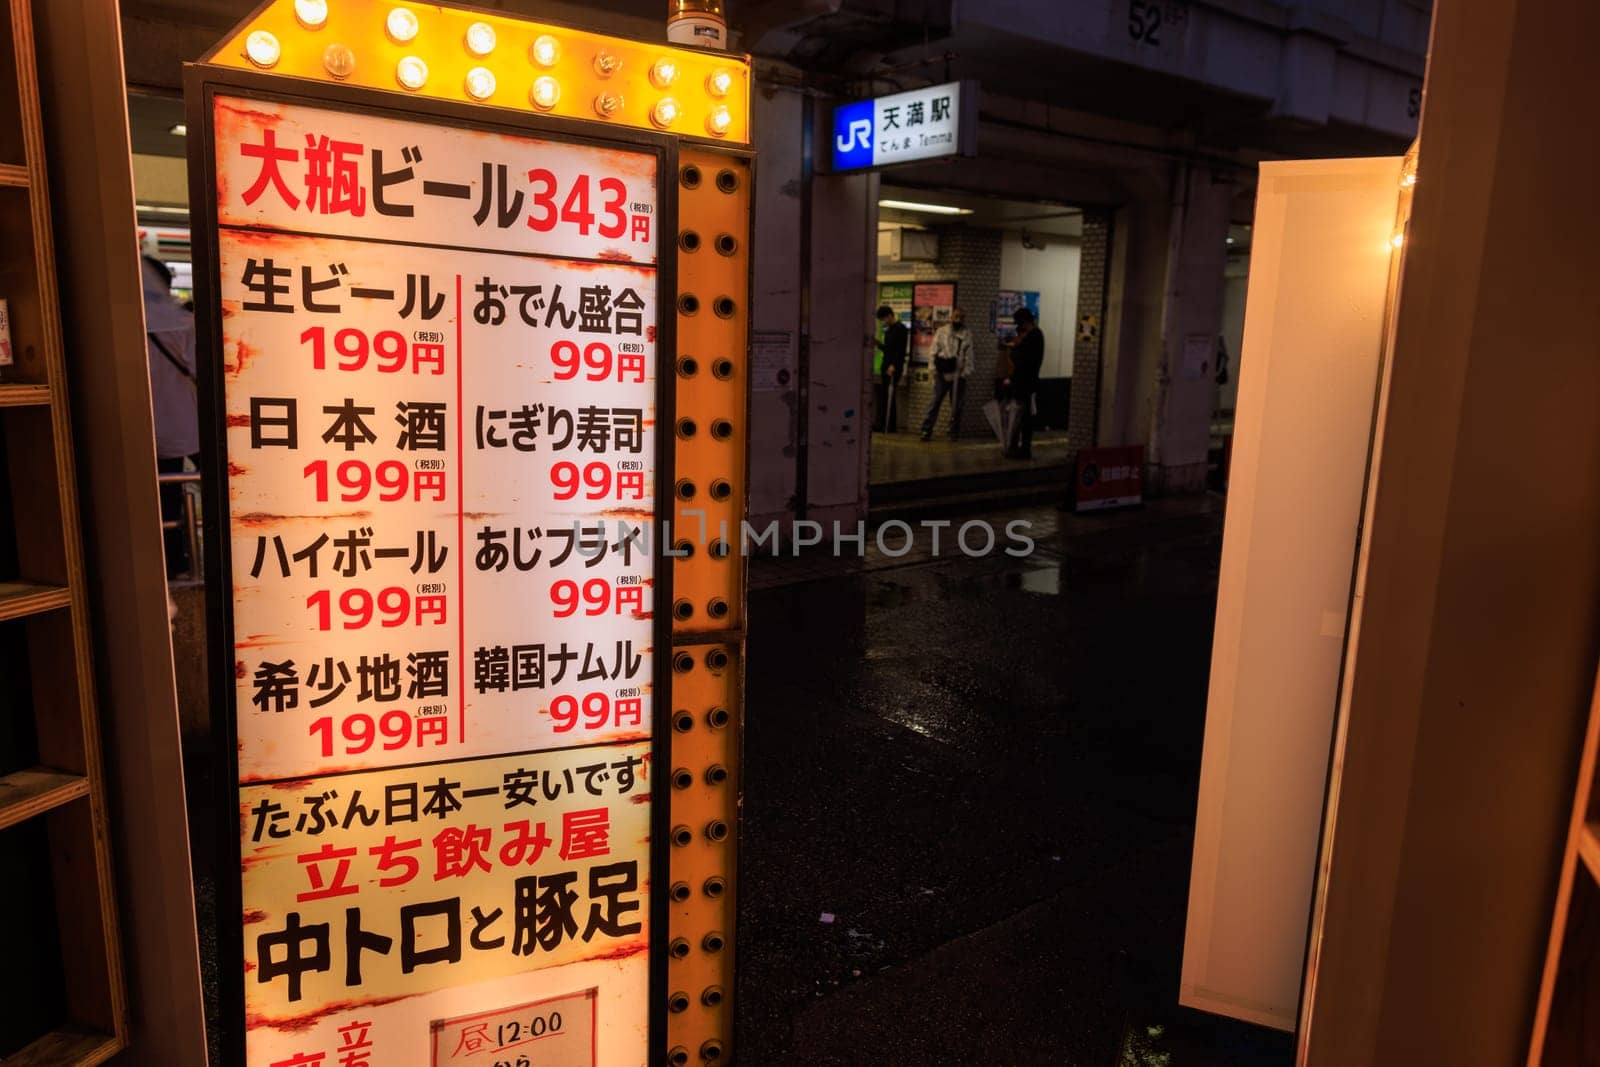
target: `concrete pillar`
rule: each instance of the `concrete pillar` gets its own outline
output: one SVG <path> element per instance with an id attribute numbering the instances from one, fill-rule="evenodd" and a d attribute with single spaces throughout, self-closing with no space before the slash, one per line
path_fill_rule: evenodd
<path id="1" fill-rule="evenodd" d="M 819 130 L 827 109 L 795 87 L 795 72 L 766 66 L 754 102 L 756 170 L 750 471 L 750 518 L 756 527 L 801 515 L 825 523 L 837 520 L 848 526 L 865 517 L 871 394 L 865 340 L 873 319 L 877 177 L 873 174 L 848 176 L 808 173 L 804 127 L 806 108 L 817 108 Z M 818 134 L 817 153 L 826 151 L 825 134 Z"/>
<path id="2" fill-rule="evenodd" d="M 1112 212 L 1102 209 L 1086 209 L 1083 215 L 1077 309 L 1068 327 L 1074 330 L 1068 429 L 1069 444 L 1074 451 L 1097 445 L 1098 410 L 1106 313 L 1107 278 L 1112 234 Z"/>
<path id="3" fill-rule="evenodd" d="M 1231 177 L 1216 176 L 1205 166 L 1174 164 L 1165 196 L 1150 189 L 1116 210 L 1112 223 L 1099 389 L 1100 422 L 1097 442 L 1102 445 L 1142 444 L 1146 447 L 1147 485 L 1150 492 L 1185 492 L 1204 488 L 1211 412 L 1215 390 L 1215 346 L 1221 323 L 1227 229 L 1234 187 Z M 1082 387 L 1075 366 L 1074 395 Z"/>
<path id="4" fill-rule="evenodd" d="M 1152 492 L 1200 491 L 1205 486 L 1212 411 L 1215 397 L 1215 355 L 1221 327 L 1226 263 L 1226 238 L 1231 209 L 1233 183 L 1215 178 L 1208 167 L 1183 166 L 1178 180 L 1181 195 L 1172 226 L 1174 231 L 1162 344 L 1163 362 L 1157 384 L 1147 461 Z"/>
<path id="5" fill-rule="evenodd" d="M 871 329 L 874 298 L 877 175 L 819 175 L 812 182 L 812 234 L 810 246 L 809 316 L 802 326 L 809 348 L 805 497 L 802 502 L 806 518 L 828 524 L 834 520 L 850 527 L 866 516 L 871 415 L 870 363 L 865 340 Z M 827 111 L 819 107 L 819 129 Z"/>
<path id="6" fill-rule="evenodd" d="M 763 529 L 766 522 L 793 514 L 797 475 L 800 389 L 796 375 L 801 314 L 799 250 L 803 93 L 764 86 L 753 96 L 753 122 L 757 159 L 754 205 L 755 222 L 753 243 L 751 395 L 749 461 L 749 510 L 752 523 Z"/>

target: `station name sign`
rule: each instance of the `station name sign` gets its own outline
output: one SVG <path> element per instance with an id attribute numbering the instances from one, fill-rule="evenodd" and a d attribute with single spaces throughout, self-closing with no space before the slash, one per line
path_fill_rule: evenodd
<path id="1" fill-rule="evenodd" d="M 836 106 L 832 124 L 832 171 L 849 172 L 950 157 L 976 155 L 976 82 L 957 81 Z"/>

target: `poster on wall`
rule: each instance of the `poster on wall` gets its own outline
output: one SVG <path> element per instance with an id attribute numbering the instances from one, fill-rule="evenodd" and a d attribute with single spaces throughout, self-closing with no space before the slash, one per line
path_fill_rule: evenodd
<path id="1" fill-rule="evenodd" d="M 214 212 L 210 314 L 219 351 L 220 455 L 226 474 L 225 543 L 237 776 L 246 1065 L 413 1067 L 506 1063 L 634 1067 L 649 1055 L 654 713 L 657 565 L 651 533 L 663 471 L 658 453 L 659 151 L 472 129 L 450 117 L 402 117 L 218 90 L 205 102 Z"/>
<path id="2" fill-rule="evenodd" d="M 1003 345 L 1016 337 L 1017 329 L 1012 317 L 1017 309 L 1026 308 L 1037 323 L 1040 315 L 1040 293 L 1037 291 L 1003 290 L 998 291 L 991 325 Z"/>
<path id="3" fill-rule="evenodd" d="M 912 362 L 930 362 L 934 336 L 938 328 L 949 323 L 956 303 L 956 282 L 925 282 L 914 284 L 912 288 Z"/>

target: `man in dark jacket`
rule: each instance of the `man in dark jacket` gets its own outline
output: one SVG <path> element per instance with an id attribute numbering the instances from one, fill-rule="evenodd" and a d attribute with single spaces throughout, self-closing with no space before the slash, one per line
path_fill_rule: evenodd
<path id="1" fill-rule="evenodd" d="M 896 388 L 903 376 L 908 354 L 909 340 L 909 329 L 890 306 L 884 305 L 877 309 L 876 318 L 883 327 L 883 339 L 873 343 L 882 351 L 881 380 L 883 389 L 884 405 L 880 413 L 881 429 L 887 432 L 896 432 L 899 414 L 894 400 Z"/>
<path id="2" fill-rule="evenodd" d="M 1014 311 L 1013 320 L 1018 329 L 1015 337 L 1009 342 L 1012 371 L 1011 377 L 1003 383 L 1009 386 L 1012 399 L 1020 405 L 1015 445 L 1009 448 L 1007 455 L 1019 459 L 1031 459 L 1033 419 L 1033 406 L 1041 371 L 1044 352 L 1044 337 L 1037 327 L 1032 313 L 1025 306 Z"/>

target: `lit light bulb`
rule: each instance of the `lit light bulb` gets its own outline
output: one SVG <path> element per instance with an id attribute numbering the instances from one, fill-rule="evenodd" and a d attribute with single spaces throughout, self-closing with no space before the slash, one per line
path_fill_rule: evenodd
<path id="1" fill-rule="evenodd" d="M 258 29 L 247 36 L 245 49 L 247 58 L 254 65 L 261 68 L 270 68 L 278 62 L 281 54 L 280 42 L 272 33 Z"/>
<path id="2" fill-rule="evenodd" d="M 553 36 L 546 34 L 538 37 L 534 42 L 531 48 L 531 55 L 534 62 L 538 65 L 546 68 L 553 67 L 559 58 L 561 49 L 558 40 Z"/>
<path id="3" fill-rule="evenodd" d="M 328 15 L 328 5 L 327 0 L 295 0 L 294 9 L 297 21 L 305 28 L 309 30 L 315 30 L 321 28 L 326 22 Z"/>
<path id="4" fill-rule="evenodd" d="M 666 89 L 678 78 L 678 66 L 668 58 L 660 58 L 652 66 L 650 72 L 650 80 L 657 89 Z"/>
<path id="5" fill-rule="evenodd" d="M 465 79 L 465 87 L 468 94 L 478 100 L 484 100 L 493 95 L 496 88 L 496 80 L 493 72 L 484 67 L 472 67 L 468 72 Z"/>
<path id="6" fill-rule="evenodd" d="M 385 24 L 388 35 L 397 43 L 408 43 L 417 36 L 420 26 L 418 18 L 410 9 L 403 7 L 395 7 L 388 13 Z"/>
<path id="7" fill-rule="evenodd" d="M 481 57 L 489 55 L 496 48 L 497 36 L 494 27 L 485 22 L 479 21 L 471 24 L 468 28 L 465 35 L 465 45 L 468 51 L 474 55 Z"/>
<path id="8" fill-rule="evenodd" d="M 1390 242 L 1391 246 L 1396 249 L 1400 248 L 1404 242 L 1404 233 L 1396 233 L 1391 237 Z"/>
<path id="9" fill-rule="evenodd" d="M 602 117 L 609 118 L 622 109 L 624 101 L 620 94 L 602 93 L 595 98 L 594 104 L 596 112 Z"/>
<path id="10" fill-rule="evenodd" d="M 651 120 L 657 127 L 666 128 L 672 125 L 678 119 L 680 112 L 679 103 L 670 97 L 665 97 L 657 102 L 651 112 Z"/>
<path id="11" fill-rule="evenodd" d="M 1417 182 L 1417 174 L 1413 172 L 1404 175 L 1401 182 L 1401 187 L 1411 187 Z"/>
<path id="12" fill-rule="evenodd" d="M 719 137 L 726 136 L 732 124 L 732 116 L 730 111 L 726 106 L 720 105 L 713 109 L 707 119 L 707 129 L 712 136 Z"/>
<path id="13" fill-rule="evenodd" d="M 725 97 L 732 89 L 734 80 L 731 72 L 723 68 L 718 68 L 709 75 L 706 82 L 707 93 L 715 97 Z"/>
<path id="14" fill-rule="evenodd" d="M 621 60 L 610 52 L 602 50 L 595 55 L 593 66 L 597 74 L 602 77 L 610 77 L 621 67 Z"/>
<path id="15" fill-rule="evenodd" d="M 396 78 L 400 85 L 407 90 L 415 91 L 423 87 L 426 83 L 429 71 L 426 63 L 420 57 L 409 55 L 401 58 L 398 62 L 396 68 Z"/>
<path id="16" fill-rule="evenodd" d="M 323 53 L 323 64 L 326 71 L 331 77 L 341 80 L 347 79 L 355 70 L 355 56 L 353 51 L 347 44 L 335 43 L 327 46 Z"/>
<path id="17" fill-rule="evenodd" d="M 560 100 L 561 90 L 559 82 L 553 77 L 547 75 L 537 78 L 530 89 L 530 100 L 535 107 L 540 110 L 548 111 L 554 108 Z"/>

